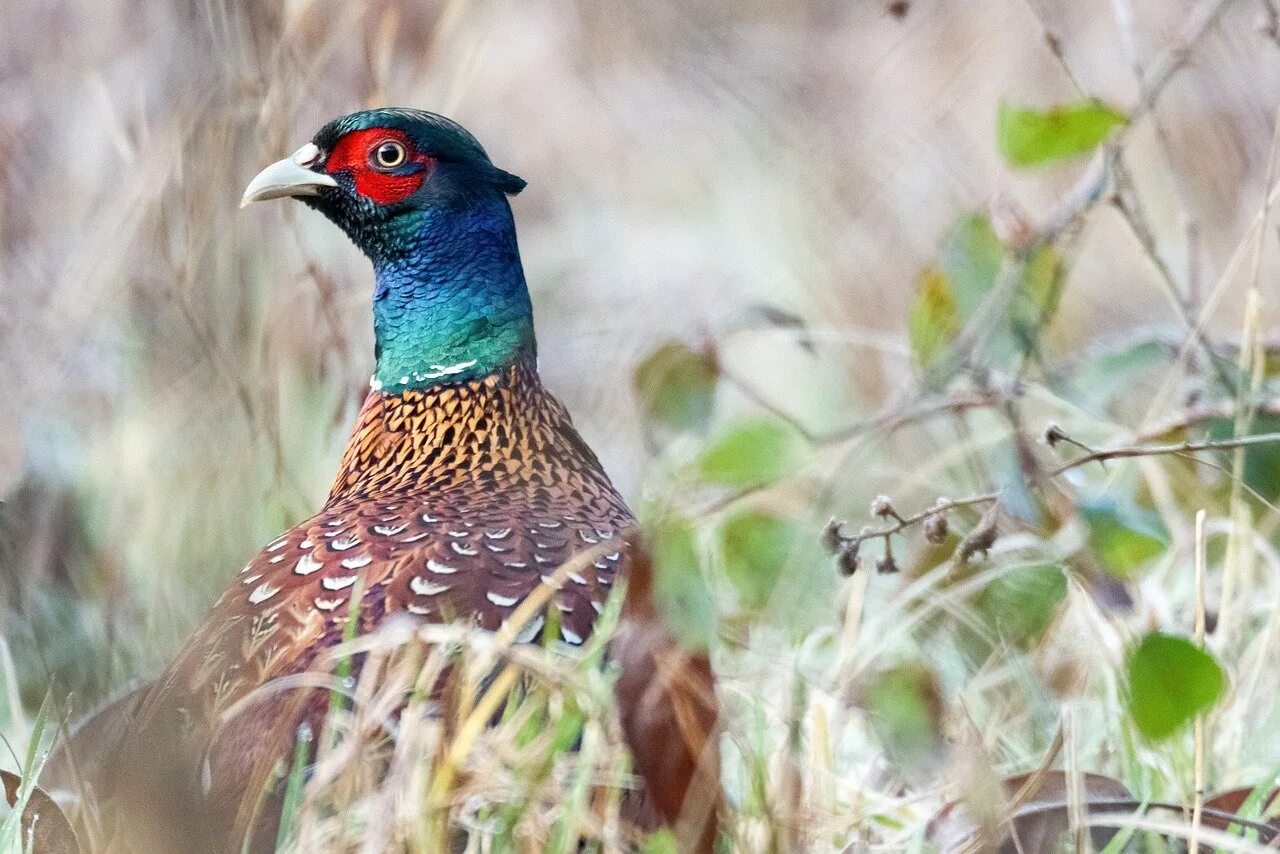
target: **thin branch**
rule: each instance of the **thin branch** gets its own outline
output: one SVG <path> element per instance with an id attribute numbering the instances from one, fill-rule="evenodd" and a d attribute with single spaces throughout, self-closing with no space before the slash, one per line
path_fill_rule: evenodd
<path id="1" fill-rule="evenodd" d="M 1217 359 L 1202 324 L 1190 308 L 1186 295 L 1191 293 L 1191 285 L 1181 286 L 1158 250 L 1157 244 L 1123 159 L 1123 144 L 1133 125 L 1153 109 L 1163 90 L 1187 59 L 1193 46 L 1222 12 L 1231 0 L 1211 0 L 1190 16 L 1183 28 L 1188 32 L 1183 41 L 1166 50 L 1155 62 L 1155 73 L 1144 72 L 1133 45 L 1129 45 L 1134 74 L 1143 85 L 1128 123 L 1114 134 L 1098 160 L 1099 165 L 1094 172 L 1089 173 L 1069 196 L 1066 208 L 1051 216 L 1036 243 L 1051 242 L 1064 232 L 1077 226 L 1080 220 L 1101 201 L 1109 184 L 1115 188 L 1111 201 L 1136 238 L 1143 252 L 1155 268 L 1180 320 L 1196 343 L 1203 351 L 1218 380 L 1228 393 L 1235 390 L 1231 375 Z M 1060 43 L 1034 0 L 1025 0 L 1041 25 L 1051 53 L 1079 94 L 1087 94 L 1065 58 Z M 1118 0 L 1115 6 L 1125 41 L 1132 43 L 1132 14 L 1126 4 Z"/>
<path id="2" fill-rule="evenodd" d="M 880 538 L 886 540 L 891 536 L 897 534 L 910 527 L 921 523 L 931 518 L 955 509 L 986 504 L 999 500 L 1000 491 L 992 491 L 957 499 L 941 498 L 931 507 L 909 516 L 901 517 L 891 525 L 877 529 L 868 528 L 855 535 L 841 535 L 842 547 L 860 544 L 868 540 Z"/>
<path id="3" fill-rule="evenodd" d="M 1066 60 L 1062 42 L 1057 32 L 1050 24 L 1038 0 L 1025 0 L 1026 4 L 1039 23 L 1045 45 L 1077 93 L 1084 95 L 1086 91 L 1079 78 Z"/>
<path id="4" fill-rule="evenodd" d="M 1217 20 L 1232 0 L 1205 0 L 1188 18 L 1183 27 L 1184 35 L 1177 43 L 1168 47 L 1159 55 L 1146 76 L 1136 101 L 1129 113 L 1129 121 L 1117 129 L 1095 161 L 1095 167 L 1086 173 L 1055 212 L 1051 214 L 1037 235 L 1036 242 L 1051 243 L 1072 227 L 1104 197 L 1117 155 L 1132 130 L 1154 107 L 1177 71 L 1184 66 L 1197 43 Z"/>
<path id="5" fill-rule="evenodd" d="M 1137 103 L 1130 115 L 1131 124 L 1152 110 L 1166 87 L 1178 70 L 1186 64 L 1195 46 L 1211 26 L 1215 24 L 1232 0 L 1206 0 L 1193 11 L 1184 24 L 1184 35 L 1180 42 L 1164 50 L 1149 70 Z"/>
<path id="6" fill-rule="evenodd" d="M 1047 477 L 1052 478 L 1091 462 L 1116 459 L 1169 455 L 1177 455 L 1211 451 L 1226 450 L 1280 442 L 1280 432 L 1265 433 L 1222 440 L 1209 440 L 1153 445 L 1133 445 L 1104 449 L 1081 455 L 1049 471 Z"/>
<path id="7" fill-rule="evenodd" d="M 1135 438 L 1138 443 L 1148 443 L 1179 430 L 1186 430 L 1201 426 L 1208 421 L 1234 419 L 1240 414 L 1240 407 L 1231 401 L 1216 404 L 1197 406 L 1173 418 L 1159 422 L 1146 429 Z M 1257 415 L 1280 416 L 1280 399 L 1268 399 L 1256 403 L 1248 407 Z"/>
<path id="8" fill-rule="evenodd" d="M 959 414 L 974 409 L 986 409 L 1001 406 L 1020 394 L 1016 389 L 1007 391 L 988 389 L 955 393 L 939 399 L 925 399 L 919 395 L 915 400 L 889 406 L 869 418 L 827 431 L 814 430 L 788 411 L 769 399 L 749 382 L 721 366 L 721 379 L 735 388 L 753 403 L 788 425 L 808 441 L 816 445 L 836 444 L 871 433 L 881 431 L 892 432 L 902 427 L 924 422 L 940 416 Z"/>
<path id="9" fill-rule="evenodd" d="M 1179 319 L 1205 355 L 1223 389 L 1229 393 L 1236 391 L 1236 385 L 1204 330 L 1202 321 L 1193 314 L 1185 296 L 1186 288 L 1179 285 L 1172 271 L 1160 253 L 1152 230 L 1122 155 L 1118 154 L 1114 162 L 1115 192 L 1111 202 L 1137 241 L 1143 252 L 1154 268 Z"/>
<path id="10" fill-rule="evenodd" d="M 1048 481 L 1070 471 L 1090 463 L 1116 459 L 1162 456 L 1183 456 L 1196 462 L 1207 462 L 1190 455 L 1197 453 L 1227 450 L 1280 442 L 1280 431 L 1222 440 L 1207 440 L 1151 445 L 1129 445 L 1097 450 L 1082 454 L 1047 471 L 1039 481 L 1028 481 L 1028 488 L 1041 488 Z M 855 549 L 867 540 L 882 539 L 888 542 L 890 537 L 908 528 L 958 508 L 987 504 L 998 501 L 1002 495 L 999 489 L 958 499 L 940 498 L 935 505 L 909 516 L 896 516 L 893 524 L 880 528 L 867 528 L 855 535 L 844 535 L 836 528 L 832 543 L 835 551 Z"/>

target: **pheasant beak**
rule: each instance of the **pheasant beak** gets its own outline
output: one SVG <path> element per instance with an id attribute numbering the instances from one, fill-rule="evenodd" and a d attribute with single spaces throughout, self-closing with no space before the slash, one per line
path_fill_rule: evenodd
<path id="1" fill-rule="evenodd" d="M 321 187 L 338 187 L 337 182 L 329 175 L 309 168 L 319 160 L 321 152 L 315 144 L 307 143 L 291 156 L 270 165 L 257 174 L 245 189 L 240 204 L 241 209 L 254 202 L 285 197 L 317 195 Z"/>

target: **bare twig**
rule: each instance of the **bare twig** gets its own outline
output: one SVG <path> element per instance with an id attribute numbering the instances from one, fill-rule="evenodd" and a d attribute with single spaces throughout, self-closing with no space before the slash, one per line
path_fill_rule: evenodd
<path id="1" fill-rule="evenodd" d="M 1153 74 L 1144 72 L 1132 41 L 1132 14 L 1126 3 L 1117 0 L 1115 6 L 1123 37 L 1126 41 L 1135 75 L 1143 85 L 1127 124 L 1117 130 L 1099 157 L 1097 167 L 1086 175 L 1069 196 L 1065 205 L 1052 215 L 1033 243 L 1039 244 L 1053 242 L 1064 233 L 1077 227 L 1080 220 L 1104 198 L 1107 184 L 1115 185 L 1111 201 L 1136 238 L 1142 251 L 1153 265 L 1179 318 L 1198 347 L 1203 350 L 1219 381 L 1227 391 L 1235 390 L 1230 373 L 1216 359 L 1212 346 L 1188 300 L 1192 285 L 1179 286 L 1176 277 L 1159 252 L 1156 241 L 1124 163 L 1123 154 L 1124 142 L 1134 124 L 1153 110 L 1163 90 L 1189 56 L 1192 48 L 1231 0 L 1210 0 L 1189 17 L 1184 27 L 1185 37 L 1157 58 Z M 1058 40 L 1034 0 L 1026 0 L 1041 25 L 1052 55 L 1078 92 L 1087 94 L 1065 58 Z"/>
<path id="2" fill-rule="evenodd" d="M 1143 253 L 1156 271 L 1169 301 L 1174 308 L 1178 318 L 1205 356 L 1223 389 L 1229 393 L 1235 390 L 1236 385 L 1208 337 L 1201 322 L 1192 311 L 1185 295 L 1187 287 L 1179 285 L 1173 272 L 1160 253 L 1148 219 L 1132 181 L 1122 154 L 1118 154 L 1113 164 L 1116 191 L 1112 198 L 1113 205 L 1137 241 Z"/>
<path id="3" fill-rule="evenodd" d="M 1220 16 L 1232 0 L 1206 0 L 1193 11 L 1184 24 L 1182 38 L 1159 54 L 1146 76 L 1127 123 L 1118 128 L 1095 161 L 1095 166 L 1082 177 L 1065 201 L 1047 220 L 1038 233 L 1037 240 L 1041 243 L 1053 242 L 1096 206 L 1102 198 L 1112 175 L 1115 159 L 1132 130 L 1154 107 L 1177 71 L 1183 67 L 1197 43 Z"/>
<path id="4" fill-rule="evenodd" d="M 721 378 L 753 403 L 788 425 L 809 442 L 816 445 L 836 444 L 879 431 L 892 432 L 902 427 L 928 421 L 940 416 L 955 415 L 971 410 L 993 408 L 1020 394 L 1020 389 L 1015 388 L 1006 390 L 986 389 L 957 392 L 938 399 L 917 398 L 902 404 L 890 405 L 869 418 L 827 431 L 817 431 L 805 424 L 793 414 L 769 399 L 749 382 L 721 366 Z"/>
<path id="5" fill-rule="evenodd" d="M 856 550 L 862 543 L 872 539 L 882 539 L 888 543 L 890 537 L 911 527 L 959 508 L 990 504 L 999 500 L 1000 491 L 992 491 L 957 499 L 939 498 L 933 506 L 912 515 L 900 518 L 894 524 L 879 528 L 866 528 L 855 535 L 840 535 L 839 548 L 843 550 Z"/>
<path id="6" fill-rule="evenodd" d="M 1097 450 L 1082 454 L 1047 471 L 1039 481 L 1029 481 L 1027 485 L 1033 489 L 1042 487 L 1049 481 L 1065 473 L 1090 463 L 1108 460 L 1160 456 L 1180 456 L 1202 463 L 1208 462 L 1191 456 L 1196 453 L 1227 450 L 1280 442 L 1280 431 L 1222 440 L 1205 440 L 1163 444 L 1129 445 Z M 895 523 L 879 528 L 868 527 L 855 535 L 845 535 L 840 532 L 839 525 L 829 525 L 824 533 L 828 546 L 838 553 L 843 550 L 855 550 L 867 540 L 882 539 L 887 543 L 891 537 L 915 525 L 958 508 L 997 503 L 1002 493 L 996 490 L 959 499 L 941 498 L 931 507 L 908 516 L 895 516 Z M 987 513 L 974 531 L 994 526 L 994 519 L 988 520 Z M 963 556 L 957 549 L 957 556 L 964 559 L 979 551 L 985 551 L 985 547 L 969 549 Z"/>
<path id="7" fill-rule="evenodd" d="M 1172 418 L 1154 424 L 1140 433 L 1134 440 L 1139 443 L 1146 443 L 1155 441 L 1161 437 L 1180 430 L 1187 430 L 1199 427 L 1210 421 L 1235 419 L 1239 416 L 1241 409 L 1235 402 L 1226 401 L 1218 403 L 1198 405 Z M 1280 416 L 1280 400 L 1270 399 L 1250 404 L 1250 409 L 1257 415 Z"/>
<path id="8" fill-rule="evenodd" d="M 1075 458 L 1049 471 L 1047 477 L 1055 477 L 1068 471 L 1090 462 L 1104 460 L 1167 455 L 1182 455 L 1199 452 L 1223 450 L 1280 442 L 1280 432 L 1272 432 L 1223 440 L 1206 440 L 1154 445 L 1139 445 L 1123 446 L 1095 451 Z"/>

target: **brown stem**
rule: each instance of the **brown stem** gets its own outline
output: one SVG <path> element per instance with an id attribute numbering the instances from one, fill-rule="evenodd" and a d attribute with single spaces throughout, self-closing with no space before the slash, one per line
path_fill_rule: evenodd
<path id="1" fill-rule="evenodd" d="M 1156 445 L 1131 445 L 1091 451 L 1074 458 L 1048 471 L 1039 482 L 1029 482 L 1028 486 L 1033 489 L 1043 486 L 1044 482 L 1087 464 L 1114 459 L 1175 455 L 1182 456 L 1207 451 L 1227 450 L 1271 443 L 1280 442 L 1280 431 L 1222 440 L 1189 441 Z M 957 508 L 979 505 L 996 501 L 1001 497 L 998 490 L 956 499 L 942 498 L 933 506 L 910 516 L 900 517 L 894 524 L 879 528 L 868 528 L 855 535 L 842 537 L 845 545 L 856 545 L 871 539 L 881 538 L 885 540 L 909 527 Z"/>

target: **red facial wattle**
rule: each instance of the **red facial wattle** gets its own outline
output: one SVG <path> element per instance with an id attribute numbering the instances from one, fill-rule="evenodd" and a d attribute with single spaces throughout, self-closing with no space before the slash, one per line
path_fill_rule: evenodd
<path id="1" fill-rule="evenodd" d="M 432 158 L 415 150 L 407 136 L 400 131 L 384 128 L 370 128 L 350 132 L 341 137 L 327 157 L 324 167 L 329 174 L 348 173 L 352 175 L 357 193 L 379 204 L 388 205 L 402 201 L 418 190 L 427 174 Z M 406 173 L 404 167 L 391 171 L 382 171 L 371 165 L 370 158 L 373 151 L 386 141 L 394 141 L 404 146 L 406 156 L 405 165 L 413 170 Z"/>

